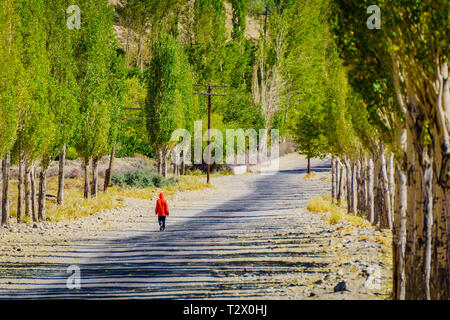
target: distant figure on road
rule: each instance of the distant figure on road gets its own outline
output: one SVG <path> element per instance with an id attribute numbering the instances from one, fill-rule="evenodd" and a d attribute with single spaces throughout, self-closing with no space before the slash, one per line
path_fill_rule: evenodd
<path id="1" fill-rule="evenodd" d="M 166 216 L 169 216 L 169 211 L 167 202 L 164 198 L 164 196 L 162 192 L 161 192 L 159 198 L 156 203 L 155 214 L 158 215 L 158 220 L 160 227 L 160 231 L 164 231 L 165 229 L 165 224 Z"/>

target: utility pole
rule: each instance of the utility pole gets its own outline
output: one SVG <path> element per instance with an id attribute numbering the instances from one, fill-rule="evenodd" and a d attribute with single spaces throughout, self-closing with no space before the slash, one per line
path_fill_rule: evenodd
<path id="1" fill-rule="evenodd" d="M 197 95 L 208 96 L 208 129 L 207 144 L 208 142 L 207 149 L 208 158 L 207 165 L 207 182 L 209 185 L 210 181 L 210 140 L 211 118 L 212 96 L 226 96 L 226 94 L 222 94 L 212 93 L 212 88 L 223 88 L 227 86 L 225 85 L 212 85 L 210 81 L 208 84 L 195 84 L 192 86 L 199 87 L 204 87 L 208 88 L 206 93 L 202 92 L 195 92 L 192 94 Z"/>

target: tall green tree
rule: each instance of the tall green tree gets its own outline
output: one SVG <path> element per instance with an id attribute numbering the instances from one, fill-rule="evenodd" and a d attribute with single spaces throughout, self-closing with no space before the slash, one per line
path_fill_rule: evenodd
<path id="1" fill-rule="evenodd" d="M 59 165 L 58 184 L 57 203 L 62 205 L 64 198 L 64 167 L 66 146 L 72 142 L 79 117 L 79 109 L 77 97 L 79 92 L 75 77 L 74 42 L 75 34 L 78 30 L 70 30 L 66 25 L 68 15 L 62 14 L 72 3 L 67 0 L 51 0 L 46 2 L 45 10 L 46 22 L 46 46 L 50 62 L 49 87 L 49 107 L 53 117 L 53 123 L 57 126 L 58 130 L 48 149 L 42 155 L 44 167 L 43 166 L 44 179 L 41 184 L 41 188 L 45 191 L 45 173 L 51 160 L 59 154 Z M 45 204 L 41 207 L 45 210 Z M 41 201 L 45 201 L 44 197 Z"/>
<path id="2" fill-rule="evenodd" d="M 115 47 L 114 42 L 115 38 L 113 27 L 113 10 L 106 0 L 102 0 L 95 4 L 91 1 L 86 0 L 81 3 L 80 8 L 83 13 L 81 29 L 75 41 L 75 56 L 77 69 L 76 77 L 80 92 L 78 99 L 80 107 L 80 124 L 77 130 L 75 146 L 78 153 L 83 159 L 85 180 L 84 189 L 84 197 L 88 198 L 90 194 L 90 175 L 89 168 L 91 159 L 98 159 L 108 151 L 110 142 L 111 118 L 111 105 L 110 80 L 111 60 Z"/>
<path id="3" fill-rule="evenodd" d="M 7 0 L 0 3 L 0 158 L 4 159 L 4 165 L 7 165 L 7 155 L 16 138 L 17 125 L 18 105 L 20 97 L 21 82 L 22 78 L 21 74 L 20 51 L 20 38 L 15 32 L 17 29 L 18 18 L 16 9 L 17 1 Z M 8 224 L 9 220 L 8 177 L 7 166 L 3 166 L 2 188 L 1 223 L 3 225 Z"/>
<path id="4" fill-rule="evenodd" d="M 49 102 L 50 92 L 50 61 L 46 45 L 47 41 L 46 24 L 41 22 L 45 20 L 45 8 L 44 1 L 21 0 L 18 4 L 17 11 L 20 17 L 20 26 L 18 32 L 22 40 L 21 51 L 21 62 L 27 75 L 23 88 L 23 98 L 19 106 L 19 126 L 17 143 L 17 150 L 23 153 L 27 174 L 31 166 L 33 182 L 34 180 L 34 163 L 39 157 L 40 161 L 40 175 L 41 187 L 45 180 L 45 173 L 49 160 L 47 156 L 41 157 L 49 153 L 56 133 L 56 126 Z M 45 220 L 44 199 L 45 190 L 40 189 L 38 207 L 35 206 L 35 183 L 32 191 L 27 193 L 30 199 L 26 199 L 26 207 L 30 208 L 30 200 L 34 221 L 40 221 Z M 29 179 L 28 174 L 25 179 Z"/>
<path id="5" fill-rule="evenodd" d="M 150 66 L 146 73 L 148 93 L 145 108 L 145 112 L 149 141 L 158 155 L 160 163 L 164 163 L 164 168 L 162 173 L 166 176 L 167 170 L 167 160 L 168 154 L 172 146 L 170 141 L 173 131 L 178 128 L 186 128 L 193 120 L 191 116 L 193 104 L 192 87 L 193 81 L 190 66 L 183 48 L 178 39 L 166 34 L 161 34 L 152 49 L 153 55 Z"/>
<path id="6" fill-rule="evenodd" d="M 127 72 L 125 61 L 125 54 L 123 50 L 119 48 L 116 42 L 115 48 L 116 50 L 112 52 L 109 79 L 109 91 L 111 96 L 110 103 L 111 126 L 109 136 L 109 144 L 111 148 L 109 168 L 107 170 L 105 177 L 104 190 L 106 191 L 107 187 L 111 184 L 113 165 L 116 150 L 116 146 L 119 133 L 123 126 L 122 118 L 124 114 L 124 109 L 126 101 L 126 96 L 128 87 L 126 82 Z M 98 186 L 98 170 L 95 168 L 93 180 L 93 185 Z M 93 195 L 96 195 L 97 190 L 94 190 Z"/>

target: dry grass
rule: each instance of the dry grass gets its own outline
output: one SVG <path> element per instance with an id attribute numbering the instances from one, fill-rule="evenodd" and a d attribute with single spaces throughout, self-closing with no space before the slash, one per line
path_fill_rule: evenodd
<path id="1" fill-rule="evenodd" d="M 344 215 L 341 210 L 335 209 L 333 209 L 325 218 L 325 220 L 331 224 L 335 224 L 339 223 L 344 219 Z"/>
<path id="2" fill-rule="evenodd" d="M 315 177 L 315 173 L 313 172 L 309 173 L 304 176 L 304 179 L 313 179 Z"/>
<path id="3" fill-rule="evenodd" d="M 203 189 L 212 186 L 207 184 L 204 177 L 200 176 L 182 176 L 178 183 L 162 188 L 151 187 L 143 189 L 112 187 L 105 192 L 99 192 L 97 198 L 83 199 L 83 188 L 84 182 L 83 178 L 69 179 L 65 179 L 64 204 L 59 206 L 56 203 L 56 199 L 46 199 L 46 214 L 48 220 L 54 222 L 68 220 L 76 220 L 105 210 L 123 207 L 125 198 L 152 199 L 158 195 L 161 191 L 169 196 L 178 191 L 187 191 Z M 10 182 L 10 210 L 11 218 L 14 219 L 17 215 L 17 187 L 18 183 L 15 179 Z M 58 177 L 49 177 L 47 183 L 47 194 L 56 195 L 57 191 Z M 30 217 L 24 216 L 24 222 L 30 222 Z M 99 181 L 101 186 L 103 181 Z"/>
<path id="4" fill-rule="evenodd" d="M 366 220 L 363 218 L 358 216 L 354 216 L 348 215 L 346 219 L 349 222 L 356 226 L 370 226 L 370 223 Z"/>
<path id="5" fill-rule="evenodd" d="M 390 248 L 392 244 L 391 238 L 388 236 L 384 234 L 383 234 L 376 237 L 375 242 L 382 245 L 383 246 L 387 248 Z"/>
<path id="6" fill-rule="evenodd" d="M 364 218 L 359 216 L 349 215 L 346 213 L 345 204 L 336 204 L 332 203 L 331 195 L 323 195 L 316 197 L 310 199 L 307 206 L 307 209 L 312 212 L 324 213 L 329 212 L 329 213 L 325 218 L 325 220 L 332 224 L 336 224 L 341 222 L 345 220 L 355 226 L 361 227 L 366 226 L 370 226 L 370 223 Z"/>
<path id="7" fill-rule="evenodd" d="M 307 209 L 312 212 L 317 212 L 321 213 L 325 212 L 329 212 L 333 209 L 333 205 L 331 202 L 331 197 L 326 195 L 320 195 L 322 196 L 315 197 L 310 199 L 307 206 Z"/>

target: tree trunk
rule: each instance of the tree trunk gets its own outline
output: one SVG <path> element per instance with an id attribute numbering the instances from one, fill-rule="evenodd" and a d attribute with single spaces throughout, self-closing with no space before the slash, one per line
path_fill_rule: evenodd
<path id="1" fill-rule="evenodd" d="M 385 223 L 387 223 L 386 227 L 392 229 L 392 224 L 393 218 L 392 220 L 391 199 L 389 189 L 389 183 L 387 171 L 387 164 L 386 162 L 384 145 L 381 141 L 380 146 L 381 165 L 382 183 L 384 200 L 385 204 L 384 203 L 386 216 L 385 219 Z"/>
<path id="2" fill-rule="evenodd" d="M 45 206 L 46 202 L 46 181 L 47 177 L 46 176 L 48 168 L 49 163 L 50 162 L 46 160 L 42 162 L 40 175 L 39 186 L 38 207 L 38 220 L 41 221 L 46 221 L 46 210 Z"/>
<path id="3" fill-rule="evenodd" d="M 364 211 L 366 214 L 366 218 L 368 218 L 369 212 L 368 190 L 368 184 L 367 173 L 369 164 L 368 163 L 368 159 L 367 155 L 364 155 L 364 161 L 362 174 L 361 179 L 363 180 L 364 184 L 363 189 L 364 187 Z"/>
<path id="4" fill-rule="evenodd" d="M 91 194 L 93 198 L 96 198 L 98 194 L 98 161 L 99 161 L 98 157 L 94 157 L 92 160 L 92 183 Z"/>
<path id="5" fill-rule="evenodd" d="M 352 198 L 353 194 L 352 185 L 352 172 L 350 163 L 348 159 L 344 159 L 345 166 L 346 170 L 346 180 L 347 200 L 347 212 L 350 213 L 348 214 L 353 213 L 353 205 Z"/>
<path id="6" fill-rule="evenodd" d="M 308 155 L 307 162 L 307 173 L 310 174 L 311 172 L 311 160 L 309 156 Z"/>
<path id="7" fill-rule="evenodd" d="M 22 149 L 20 152 L 19 158 L 19 162 L 18 183 L 18 188 L 17 209 L 17 222 L 21 224 L 23 217 L 23 200 L 24 192 L 23 194 L 24 180 L 24 153 Z"/>
<path id="8" fill-rule="evenodd" d="M 2 206 L 1 225 L 8 225 L 9 223 L 9 180 L 10 162 L 10 158 L 8 153 L 7 153 L 2 161 Z"/>
<path id="9" fill-rule="evenodd" d="M 407 138 L 407 155 L 406 159 L 407 163 L 407 209 L 407 237 L 405 257 L 405 272 L 406 278 L 405 299 L 410 300 L 416 298 L 415 290 L 416 268 L 415 261 L 416 263 L 416 240 L 417 234 L 416 211 L 417 202 L 416 197 L 416 189 L 418 182 L 417 161 L 417 157 L 414 150 L 415 137 L 413 137 L 408 131 Z"/>
<path id="10" fill-rule="evenodd" d="M 363 216 L 363 214 L 366 210 L 365 205 L 365 203 L 364 180 L 365 182 L 364 175 L 362 165 L 360 160 L 359 159 L 357 160 L 356 169 L 357 193 L 357 211 L 359 216 Z"/>
<path id="11" fill-rule="evenodd" d="M 164 158 L 163 171 L 163 176 L 166 178 L 168 174 L 168 152 L 166 151 L 164 151 L 164 156 L 163 154 Z"/>
<path id="12" fill-rule="evenodd" d="M 397 164 L 395 168 L 396 176 L 396 197 L 394 198 L 395 202 L 393 232 L 393 300 L 404 300 L 405 298 L 406 283 L 405 262 L 407 227 L 407 176 L 406 172 L 407 168 L 407 163 L 406 159 L 407 155 L 406 129 L 400 133 L 399 145 L 401 153 L 397 160 Z"/>
<path id="13" fill-rule="evenodd" d="M 332 157 L 331 164 L 331 195 L 332 203 L 334 203 L 336 198 L 336 187 L 335 189 L 336 183 L 335 176 L 336 166 L 336 162 L 334 157 Z"/>
<path id="14" fill-rule="evenodd" d="M 176 154 L 177 154 L 177 153 L 176 149 L 175 152 L 173 152 L 172 155 L 173 171 L 173 175 L 176 176 L 177 176 L 178 171 L 177 173 L 178 168 L 177 164 L 178 158 L 177 160 L 177 155 L 174 156 L 174 153 Z"/>
<path id="15" fill-rule="evenodd" d="M 84 198 L 87 199 L 89 198 L 90 192 L 90 181 L 89 168 L 89 164 L 90 160 L 89 159 L 85 159 L 84 162 Z"/>
<path id="16" fill-rule="evenodd" d="M 163 174 L 163 158 L 162 151 L 163 150 L 159 149 L 158 154 L 158 174 L 161 175 Z"/>
<path id="17" fill-rule="evenodd" d="M 389 176 L 388 174 L 389 187 L 390 203 L 392 222 L 394 218 L 393 216 L 394 214 L 395 188 L 395 174 L 394 159 L 394 155 L 392 152 L 389 155 L 388 167 Z"/>
<path id="18" fill-rule="evenodd" d="M 374 200 L 374 191 L 375 193 L 374 186 L 374 163 L 372 158 L 368 159 L 367 180 L 367 185 L 368 211 L 368 215 L 370 223 L 374 224 L 375 222 Z"/>
<path id="19" fill-rule="evenodd" d="M 181 175 L 185 175 L 185 163 L 186 159 L 185 152 L 186 151 L 182 150 L 181 158 L 182 160 L 181 164 L 180 173 Z"/>
<path id="20" fill-rule="evenodd" d="M 339 175 L 338 184 L 337 201 L 339 204 L 342 200 L 344 191 L 343 190 L 343 184 L 344 186 L 343 177 L 343 168 L 344 170 L 342 163 L 341 164 L 339 160 L 338 162 Z"/>
<path id="21" fill-rule="evenodd" d="M 58 181 L 57 204 L 62 205 L 64 201 L 64 171 L 66 152 L 66 144 L 64 144 L 61 151 L 59 158 L 59 162 Z"/>
<path id="22" fill-rule="evenodd" d="M 424 272 L 424 278 L 425 296 L 427 300 L 431 300 L 431 290 L 430 286 L 431 272 L 431 262 L 433 229 L 433 192 L 432 188 L 433 184 L 433 179 L 432 158 L 427 154 L 427 150 L 424 150 L 424 155 L 425 155 L 423 160 L 424 164 L 423 176 L 424 190 L 424 213 L 425 217 L 424 222 L 425 233 Z"/>
<path id="23" fill-rule="evenodd" d="M 112 177 L 113 167 L 115 156 L 117 142 L 115 142 L 112 148 L 110 156 L 109 167 L 106 171 L 104 185 L 104 191 L 106 191 L 108 187 L 110 187 L 112 184 Z"/>
<path id="24" fill-rule="evenodd" d="M 32 214 L 32 218 L 34 222 L 38 222 L 38 215 L 36 201 L 37 192 L 36 179 L 36 170 L 34 164 L 31 169 L 31 204 Z"/>
<path id="25" fill-rule="evenodd" d="M 382 228 L 386 228 L 387 224 L 386 217 L 386 211 L 384 197 L 382 183 L 383 185 L 382 178 L 382 166 L 381 157 L 378 155 L 374 164 L 374 224 Z"/>
<path id="26" fill-rule="evenodd" d="M 351 183 L 352 189 L 352 210 L 353 214 L 356 214 L 357 212 L 357 200 L 358 196 L 357 189 L 357 174 L 356 170 L 357 170 L 356 166 L 353 162 L 352 167 L 352 185 Z"/>
<path id="27" fill-rule="evenodd" d="M 25 195 L 25 216 L 30 217 L 31 215 L 31 169 L 29 164 L 27 160 L 25 163 L 25 179 L 24 183 Z"/>

